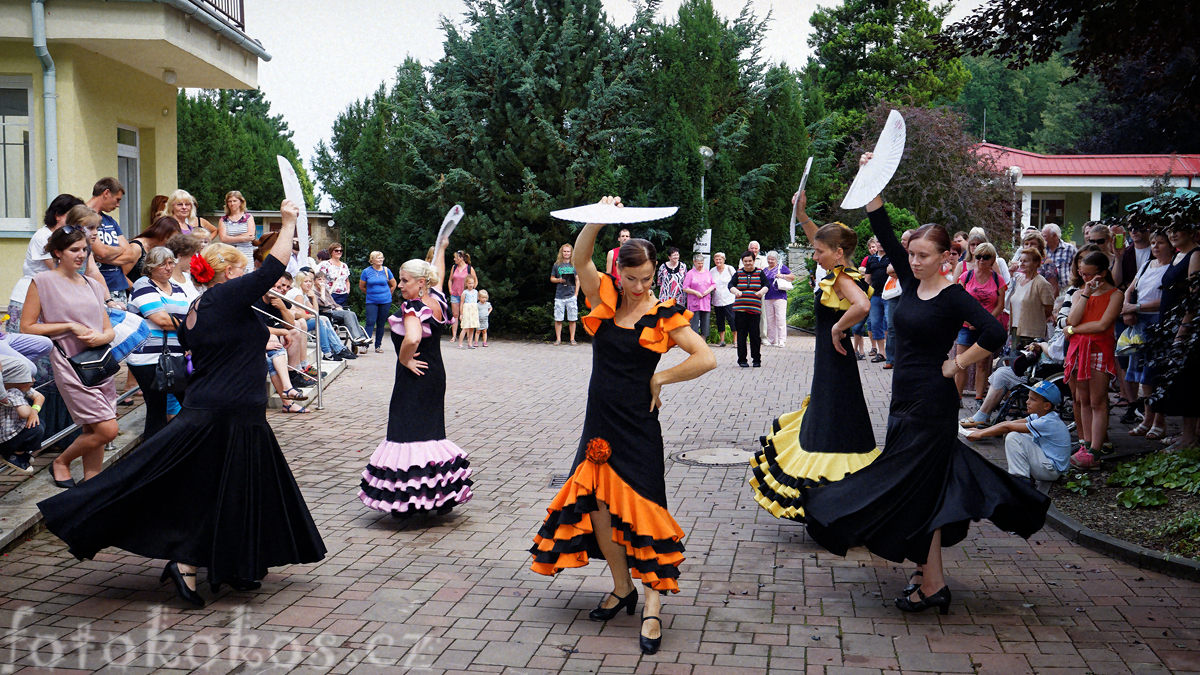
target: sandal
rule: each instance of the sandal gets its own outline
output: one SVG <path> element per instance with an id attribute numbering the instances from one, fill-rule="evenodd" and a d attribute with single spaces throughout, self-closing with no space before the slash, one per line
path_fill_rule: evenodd
<path id="1" fill-rule="evenodd" d="M 1128 431 L 1128 435 L 1133 436 L 1146 436 L 1151 429 L 1145 422 L 1143 422 Z"/>
<path id="2" fill-rule="evenodd" d="M 1161 440 L 1166 435 L 1166 431 L 1165 427 L 1153 426 L 1145 433 L 1145 438 L 1148 440 Z"/>
<path id="3" fill-rule="evenodd" d="M 307 400 L 308 397 L 294 387 L 288 389 L 281 394 L 279 398 L 294 401 Z"/>
<path id="4" fill-rule="evenodd" d="M 282 406 L 281 411 L 285 413 L 291 413 L 302 414 L 311 413 L 312 411 L 301 405 L 290 402 Z"/>

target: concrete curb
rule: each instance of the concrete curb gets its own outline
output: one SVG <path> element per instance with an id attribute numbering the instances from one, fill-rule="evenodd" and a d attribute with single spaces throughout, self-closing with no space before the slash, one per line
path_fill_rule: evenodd
<path id="1" fill-rule="evenodd" d="M 1048 524 L 1071 541 L 1092 550 L 1145 569 L 1192 581 L 1200 581 L 1200 561 L 1149 549 L 1112 537 L 1091 529 L 1063 513 L 1051 504 L 1047 516 Z"/>

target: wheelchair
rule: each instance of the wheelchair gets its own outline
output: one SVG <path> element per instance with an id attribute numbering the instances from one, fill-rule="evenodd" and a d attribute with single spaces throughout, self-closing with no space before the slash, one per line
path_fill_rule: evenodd
<path id="1" fill-rule="evenodd" d="M 1030 386 L 1041 381 L 1048 381 L 1058 386 L 1063 402 L 1055 409 L 1070 431 L 1074 432 L 1076 424 L 1071 393 L 1065 380 L 1062 363 L 1041 363 L 1033 366 L 1030 375 L 1021 377 L 1021 383 Z M 1027 417 L 1026 408 L 1029 390 L 1022 386 L 1015 386 L 1005 395 L 997 409 L 995 423 Z"/>

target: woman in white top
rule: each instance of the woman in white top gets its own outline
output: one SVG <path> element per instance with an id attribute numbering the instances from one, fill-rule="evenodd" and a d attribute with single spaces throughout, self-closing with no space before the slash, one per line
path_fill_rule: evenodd
<path id="1" fill-rule="evenodd" d="M 253 257 L 254 248 L 253 241 L 256 236 L 256 226 L 253 216 L 246 211 L 246 202 L 241 192 L 233 189 L 225 194 L 225 213 L 219 220 L 217 231 L 218 240 L 233 246 L 249 259 Z"/>
<path id="2" fill-rule="evenodd" d="M 203 286 L 196 286 L 191 277 L 191 263 L 193 255 L 199 253 L 205 244 L 198 238 L 192 235 L 179 233 L 173 236 L 167 241 L 166 247 L 171 250 L 177 261 L 171 275 L 171 281 L 182 289 L 189 304 L 202 293 Z"/>
<path id="3" fill-rule="evenodd" d="M 726 257 L 723 252 L 718 252 L 713 255 L 713 266 L 708 270 L 716 286 L 712 295 L 712 309 L 713 319 L 717 328 L 720 340 L 717 346 L 723 348 L 726 344 L 726 323 L 733 329 L 733 313 L 732 308 L 735 299 L 728 286 L 735 270 L 725 264 Z"/>
<path id="4" fill-rule="evenodd" d="M 1162 290 L 1162 277 L 1174 259 L 1175 251 L 1165 231 L 1157 231 L 1151 237 L 1151 258 L 1139 271 L 1125 292 L 1123 312 L 1124 323 L 1128 326 L 1140 325 L 1145 331 L 1158 322 Z M 1144 400 L 1154 390 L 1154 374 L 1149 365 L 1149 355 L 1142 352 L 1131 353 L 1126 375 L 1126 381 L 1140 385 L 1139 396 Z M 1153 441 L 1165 436 L 1165 414 L 1154 413 L 1147 404 L 1143 421 L 1128 432 L 1132 436 L 1145 436 Z"/>
<path id="5" fill-rule="evenodd" d="M 344 250 L 343 245 L 335 242 L 328 247 L 329 259 L 320 262 L 317 266 L 316 271 L 323 272 L 327 281 L 329 291 L 335 303 L 343 307 L 347 305 L 350 291 L 349 279 L 350 271 L 347 265 L 342 261 Z"/>

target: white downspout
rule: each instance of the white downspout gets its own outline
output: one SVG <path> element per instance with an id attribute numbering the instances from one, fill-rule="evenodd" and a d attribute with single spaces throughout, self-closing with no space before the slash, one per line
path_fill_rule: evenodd
<path id="1" fill-rule="evenodd" d="M 56 71 L 54 62 L 47 48 L 45 21 L 44 0 L 31 0 L 31 6 L 34 49 L 43 66 L 43 106 L 45 153 L 45 184 L 46 192 L 45 199 L 47 203 L 59 194 L 57 161 L 58 157 L 57 141 L 56 80 Z"/>

